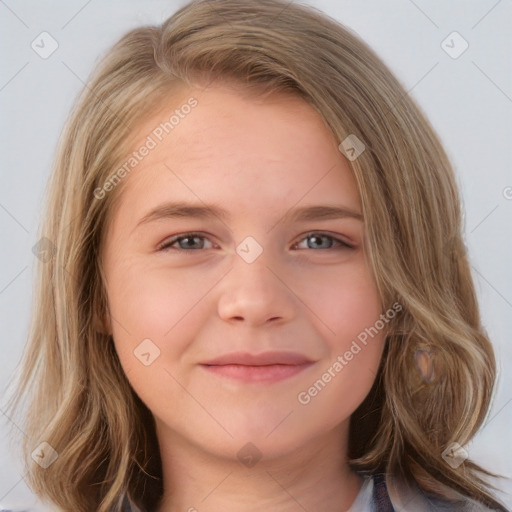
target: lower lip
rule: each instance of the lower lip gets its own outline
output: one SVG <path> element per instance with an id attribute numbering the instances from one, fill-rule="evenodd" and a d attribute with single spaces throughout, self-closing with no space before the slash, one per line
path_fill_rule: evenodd
<path id="1" fill-rule="evenodd" d="M 250 366 L 233 364 L 221 365 L 203 365 L 205 369 L 217 375 L 230 378 L 248 382 L 265 382 L 270 383 L 280 381 L 291 377 L 310 367 L 312 363 L 307 363 L 299 365 L 274 365 Z"/>

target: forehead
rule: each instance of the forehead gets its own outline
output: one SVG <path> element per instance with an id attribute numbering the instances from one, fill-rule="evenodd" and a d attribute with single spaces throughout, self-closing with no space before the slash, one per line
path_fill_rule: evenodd
<path id="1" fill-rule="evenodd" d="M 139 215 L 154 204 L 175 199 L 214 203 L 253 215 L 285 209 L 303 200 L 341 204 L 356 211 L 360 205 L 356 185 L 348 162 L 338 149 L 337 142 L 324 121 L 315 109 L 301 97 L 279 93 L 264 97 L 252 97 L 230 87 L 217 86 L 207 89 L 185 88 L 162 102 L 156 113 L 142 123 L 134 135 L 135 151 L 151 140 L 151 148 L 124 180 L 120 205 L 128 203 L 131 216 Z"/>

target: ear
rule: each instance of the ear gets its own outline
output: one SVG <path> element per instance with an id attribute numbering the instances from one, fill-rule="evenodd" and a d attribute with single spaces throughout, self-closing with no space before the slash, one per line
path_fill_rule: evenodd
<path id="1" fill-rule="evenodd" d="M 107 307 L 106 307 L 99 311 L 100 308 L 95 308 L 93 321 L 95 330 L 102 334 L 108 335 L 112 335 L 112 328 L 111 317 Z"/>

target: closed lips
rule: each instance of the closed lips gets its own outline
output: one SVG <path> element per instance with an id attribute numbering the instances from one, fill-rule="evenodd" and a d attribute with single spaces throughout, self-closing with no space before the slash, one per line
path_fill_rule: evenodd
<path id="1" fill-rule="evenodd" d="M 245 366 L 259 366 L 282 365 L 297 366 L 312 363 L 313 361 L 307 357 L 301 354 L 288 352 L 269 352 L 258 354 L 253 354 L 241 352 L 236 352 L 219 356 L 202 364 L 209 366 L 240 365 Z"/>
<path id="2" fill-rule="evenodd" d="M 219 357 L 202 364 L 207 370 L 221 377 L 225 377 L 243 382 L 254 383 L 271 383 L 278 382 L 291 377 L 299 373 L 311 365 L 313 361 L 301 354 L 294 353 L 274 352 L 269 352 L 260 354 L 240 353 L 227 354 Z"/>

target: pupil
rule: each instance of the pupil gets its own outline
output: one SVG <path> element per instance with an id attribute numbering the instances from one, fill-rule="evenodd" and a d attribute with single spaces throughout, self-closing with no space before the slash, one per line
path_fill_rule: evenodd
<path id="1" fill-rule="evenodd" d="M 315 235 L 311 238 L 313 239 L 313 244 L 319 246 L 323 245 L 322 244 L 322 237 L 318 236 L 319 235 Z"/>

